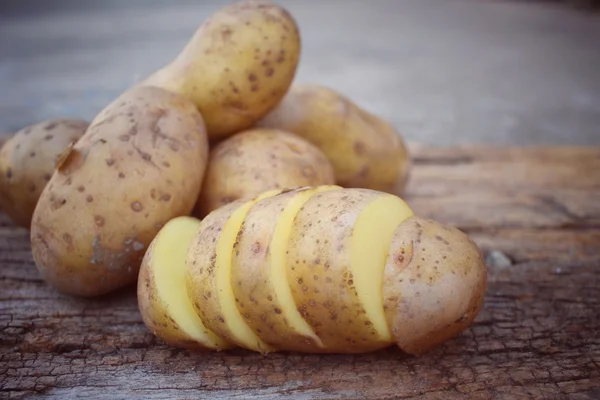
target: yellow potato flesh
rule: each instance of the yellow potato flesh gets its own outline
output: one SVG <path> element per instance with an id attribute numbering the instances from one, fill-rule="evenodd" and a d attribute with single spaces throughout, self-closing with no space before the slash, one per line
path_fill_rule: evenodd
<path id="1" fill-rule="evenodd" d="M 200 225 L 200 220 L 189 217 L 179 217 L 168 222 L 161 231 L 155 243 L 151 267 L 155 277 L 157 295 L 165 306 L 166 311 L 184 333 L 206 347 L 216 349 L 228 348 L 232 346 L 220 338 L 206 328 L 196 313 L 186 291 L 181 288 L 185 288 L 185 263 L 189 247 Z"/>
<path id="2" fill-rule="evenodd" d="M 406 203 L 398 197 L 387 195 L 375 200 L 365 207 L 357 219 L 352 236 L 351 249 L 351 269 L 355 286 L 358 296 L 369 319 L 382 340 L 387 341 L 392 339 L 391 331 L 387 324 L 383 306 L 383 285 L 384 269 L 393 235 L 400 224 L 414 214 Z"/>
<path id="3" fill-rule="evenodd" d="M 235 298 L 231 282 L 231 266 L 233 247 L 243 221 L 251 206 L 262 199 L 272 196 L 281 192 L 280 190 L 274 190 L 262 194 L 256 198 L 243 204 L 235 210 L 224 226 L 218 241 L 217 246 L 215 269 L 215 273 L 216 285 L 218 289 L 217 296 L 223 312 L 223 316 L 227 329 L 234 340 L 242 346 L 249 349 L 265 353 L 274 350 L 258 338 L 246 322 L 236 305 Z"/>
<path id="4" fill-rule="evenodd" d="M 312 190 L 299 192 L 288 204 L 280 215 L 275 230 L 270 246 L 270 255 L 271 257 L 269 278 L 272 286 L 274 288 L 277 300 L 281 306 L 281 310 L 291 329 L 296 331 L 302 335 L 315 338 L 318 343 L 320 343 L 313 330 L 301 315 L 297 308 L 291 291 L 288 283 L 288 279 L 285 266 L 286 260 L 287 243 L 290 235 L 294 219 L 302 206 L 314 195 L 321 192 L 341 188 L 336 186 L 325 186 Z"/>

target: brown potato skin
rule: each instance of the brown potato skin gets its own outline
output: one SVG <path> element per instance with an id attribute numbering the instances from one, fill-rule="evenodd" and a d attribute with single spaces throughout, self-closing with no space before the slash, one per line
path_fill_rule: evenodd
<path id="1" fill-rule="evenodd" d="M 92 296 L 104 294 L 135 282 L 144 252 L 163 224 L 172 218 L 190 213 L 200 190 L 208 156 L 208 142 L 202 117 L 192 103 L 184 97 L 157 88 L 141 87 L 128 91 L 104 109 L 94 120 L 84 135 L 64 157 L 41 196 L 33 216 L 31 235 L 33 257 L 40 273 L 47 282 L 63 293 L 81 296 Z"/>
<path id="2" fill-rule="evenodd" d="M 325 86 L 305 84 L 294 84 L 280 103 L 254 126 L 275 128 L 291 132 L 313 143 L 330 159 L 335 171 L 336 183 L 347 188 L 363 188 L 377 190 L 399 195 L 403 193 L 409 176 L 410 164 L 410 156 L 402 138 L 390 123 L 362 109 L 345 96 Z"/>
<path id="3" fill-rule="evenodd" d="M 220 143 L 211 150 L 206 175 L 198 201 L 197 214 L 203 216 L 224 205 L 239 199 L 247 199 L 271 189 L 281 189 L 334 184 L 335 179 L 332 165 L 323 153 L 316 147 L 305 140 L 287 132 L 273 129 L 251 129 L 237 134 Z"/>
<path id="4" fill-rule="evenodd" d="M 429 220 L 417 217 L 412 217 L 399 226 L 392 240 L 391 249 L 386 265 L 383 285 L 384 307 L 387 321 L 398 345 L 403 351 L 417 355 L 424 353 L 456 335 L 468 327 L 482 308 L 486 285 L 486 267 L 482 255 L 477 246 L 467 235 L 457 229 Z"/>
<path id="5" fill-rule="evenodd" d="M 197 106 L 205 119 L 210 141 L 226 137 L 248 128 L 277 104 L 285 94 L 294 79 L 300 56 L 301 41 L 297 24 L 290 14 L 277 4 L 267 1 L 242 1 L 223 7 L 208 18 L 173 62 L 147 78 L 142 84 L 161 87 L 188 96 Z"/>
<path id="6" fill-rule="evenodd" d="M 54 172 L 56 162 L 61 154 L 73 143 L 80 139 L 89 125 L 89 122 L 83 120 L 66 118 L 56 118 L 30 125 L 15 133 L 0 149 L 0 207 L 17 225 L 30 229 L 31 220 L 35 207 L 42 192 Z"/>

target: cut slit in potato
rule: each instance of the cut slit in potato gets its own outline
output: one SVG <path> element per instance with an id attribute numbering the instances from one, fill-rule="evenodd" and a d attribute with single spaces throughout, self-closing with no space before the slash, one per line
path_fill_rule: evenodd
<path id="1" fill-rule="evenodd" d="M 354 283 L 358 296 L 369 319 L 383 341 L 392 341 L 392 335 L 387 323 L 383 308 L 383 295 L 382 290 L 385 266 L 393 236 L 399 225 L 413 215 L 412 211 L 404 201 L 397 197 L 390 195 L 384 195 L 368 204 L 360 214 L 354 227 L 351 246 L 351 267 Z"/>
<path id="2" fill-rule="evenodd" d="M 244 320 L 236 305 L 236 301 L 232 286 L 231 267 L 232 253 L 236 250 L 238 233 L 248 211 L 253 204 L 262 199 L 278 194 L 282 190 L 274 190 L 263 193 L 250 201 L 239 200 L 224 206 L 214 211 L 203 220 L 189 250 L 186 263 L 186 282 L 187 292 L 197 313 L 206 326 L 222 338 L 240 347 L 263 353 L 267 353 L 274 350 L 258 338 Z"/>
<path id="3" fill-rule="evenodd" d="M 281 214 L 277 223 L 270 247 L 271 258 L 269 267 L 270 271 L 270 279 L 284 315 L 291 329 L 305 336 L 315 338 L 321 348 L 322 344 L 310 326 L 302 317 L 296 306 L 291 292 L 289 286 L 285 267 L 286 259 L 287 244 L 291 231 L 294 218 L 302 206 L 315 194 L 322 192 L 341 188 L 334 186 L 326 186 L 298 193 L 290 202 Z"/>
<path id="4" fill-rule="evenodd" d="M 278 196 L 263 200 L 252 207 L 247 215 L 238 237 L 239 244 L 233 255 L 232 264 L 232 282 L 238 308 L 257 336 L 279 350 L 308 351 L 322 348 L 323 345 L 311 327 L 303 318 L 297 308 L 290 290 L 285 266 L 288 240 L 294 218 L 306 202 L 315 194 L 331 190 L 342 190 L 341 186 L 307 187 L 287 192 Z"/>
<path id="5" fill-rule="evenodd" d="M 163 227 L 154 240 L 143 262 L 139 289 L 140 305 L 145 320 L 154 320 L 155 329 L 163 330 L 163 337 L 169 342 L 194 346 L 194 342 L 205 348 L 218 350 L 234 347 L 206 328 L 195 311 L 185 289 L 185 262 L 189 247 L 200 225 L 200 221 L 190 217 L 179 217 L 170 221 Z"/>
<path id="6" fill-rule="evenodd" d="M 278 190 L 265 192 L 254 199 L 243 204 L 235 210 L 224 226 L 218 241 L 218 245 L 216 261 L 216 283 L 219 289 L 217 295 L 223 311 L 223 317 L 228 330 L 237 343 L 244 347 L 264 353 L 274 350 L 271 347 L 260 340 L 246 323 L 243 318 L 236 305 L 231 280 L 231 262 L 237 235 L 243 222 L 245 217 L 251 206 L 262 199 L 276 195 L 282 191 Z"/>

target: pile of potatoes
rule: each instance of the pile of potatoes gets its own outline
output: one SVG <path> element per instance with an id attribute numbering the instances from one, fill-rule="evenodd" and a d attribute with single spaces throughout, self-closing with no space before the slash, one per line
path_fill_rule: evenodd
<path id="1" fill-rule="evenodd" d="M 174 60 L 113 100 L 91 122 L 61 118 L 29 126 L 13 135 L 0 149 L 0 208 L 18 224 L 30 230 L 32 253 L 38 270 L 47 283 L 63 293 L 76 296 L 99 296 L 136 283 L 141 316 L 150 330 L 172 346 L 209 350 L 221 350 L 239 347 L 260 352 L 356 353 L 372 351 L 396 344 L 407 353 L 420 354 L 454 336 L 469 326 L 482 307 L 486 284 L 485 264 L 475 243 L 459 230 L 414 215 L 409 205 L 401 198 L 409 176 L 410 158 L 402 138 L 390 123 L 363 109 L 333 88 L 294 82 L 301 51 L 300 31 L 294 18 L 282 6 L 266 1 L 245 0 L 223 7 L 208 18 Z"/>

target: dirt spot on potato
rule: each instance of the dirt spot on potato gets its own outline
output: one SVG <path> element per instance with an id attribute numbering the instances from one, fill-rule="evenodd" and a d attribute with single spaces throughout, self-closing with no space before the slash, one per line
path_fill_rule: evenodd
<path id="1" fill-rule="evenodd" d="M 285 61 L 285 50 L 280 50 L 278 57 L 277 56 L 276 62 L 281 64 L 282 63 Z"/>
<path id="2" fill-rule="evenodd" d="M 306 178 L 311 178 L 315 177 L 316 174 L 315 171 L 312 167 L 308 166 L 302 169 L 302 175 Z"/>
<path id="3" fill-rule="evenodd" d="M 103 217 L 97 215 L 97 216 L 94 217 L 94 221 L 96 226 L 100 227 L 104 226 L 105 221 Z"/>
<path id="4" fill-rule="evenodd" d="M 72 251 L 73 249 L 73 241 L 72 236 L 68 233 L 64 233 L 62 236 L 62 237 L 64 241 L 67 245 L 67 249 L 68 251 Z"/>
<path id="5" fill-rule="evenodd" d="M 252 245 L 251 249 L 254 254 L 259 254 L 261 252 L 262 248 L 261 243 L 257 241 Z"/>
<path id="6" fill-rule="evenodd" d="M 225 107 L 233 109 L 237 111 L 242 112 L 246 111 L 248 107 L 247 108 L 246 104 L 241 101 L 237 100 L 230 100 L 232 99 L 225 101 L 223 104 Z"/>
<path id="7" fill-rule="evenodd" d="M 366 151 L 366 147 L 364 143 L 360 141 L 358 141 L 354 143 L 354 151 L 357 155 L 362 156 L 364 155 Z"/>
<path id="8" fill-rule="evenodd" d="M 171 199 L 171 195 L 168 193 L 161 193 L 160 200 L 163 201 L 167 202 Z"/>
<path id="9" fill-rule="evenodd" d="M 53 129 L 57 127 L 60 124 L 57 122 L 52 122 L 45 126 L 47 127 L 43 128 L 48 131 Z"/>

